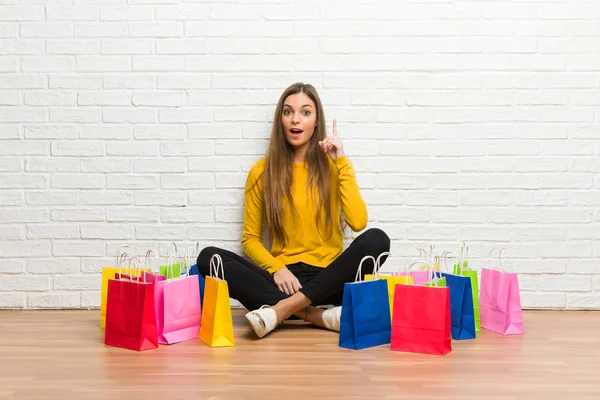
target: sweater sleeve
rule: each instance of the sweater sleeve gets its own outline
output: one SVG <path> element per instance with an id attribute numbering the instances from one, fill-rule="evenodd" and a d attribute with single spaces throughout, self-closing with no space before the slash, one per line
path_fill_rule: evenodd
<path id="1" fill-rule="evenodd" d="M 342 210 L 346 221 L 349 227 L 356 232 L 363 230 L 367 226 L 368 216 L 366 205 L 360 193 L 353 167 L 351 163 L 346 156 L 341 156 L 333 161 L 338 170 L 339 190 Z"/>
<path id="2" fill-rule="evenodd" d="M 245 201 L 244 218 L 241 244 L 244 251 L 258 266 L 266 270 L 272 274 L 286 266 L 282 262 L 275 259 L 263 245 L 261 236 L 264 205 L 262 177 L 262 169 L 258 162 L 252 167 L 248 175 L 245 187 Z"/>

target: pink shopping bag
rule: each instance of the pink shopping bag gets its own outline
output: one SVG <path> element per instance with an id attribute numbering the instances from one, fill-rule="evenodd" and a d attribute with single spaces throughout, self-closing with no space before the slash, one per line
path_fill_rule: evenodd
<path id="1" fill-rule="evenodd" d="M 480 291 L 480 308 L 481 328 L 489 330 L 501 334 L 507 335 L 514 334 L 524 334 L 524 329 L 518 279 L 518 275 L 515 273 L 492 269 L 482 268 Z M 503 249 L 500 249 L 499 259 L 500 260 Z"/>
<path id="2" fill-rule="evenodd" d="M 414 285 L 421 286 L 425 285 L 425 283 L 427 283 L 431 277 L 431 272 L 429 271 L 410 271 L 409 273 L 410 275 L 413 279 Z M 406 276 L 406 272 L 393 272 L 392 275 L 395 276 Z"/>
<path id="3" fill-rule="evenodd" d="M 155 285 L 155 294 L 158 336 L 159 344 L 172 344 L 197 338 L 199 334 L 201 315 L 201 301 L 198 280 L 196 276 L 190 276 L 187 274 L 170 279 L 164 279 L 164 276 L 156 277 L 157 281 Z M 169 267 L 172 267 L 174 259 L 180 258 L 180 266 L 185 266 L 185 257 L 176 254 L 169 257 Z"/>
<path id="4" fill-rule="evenodd" d="M 422 264 L 419 270 L 404 272 L 406 271 L 398 271 L 392 272 L 392 276 L 409 276 L 413 278 L 414 285 L 422 286 L 429 282 L 431 278 L 431 272 L 425 266 L 431 263 L 434 257 L 433 255 L 434 249 L 433 245 L 430 245 L 426 248 L 418 247 L 419 255 L 418 259 Z M 410 256 L 405 264 L 405 269 L 408 264 L 412 262 Z M 437 270 L 439 268 L 433 268 Z"/>

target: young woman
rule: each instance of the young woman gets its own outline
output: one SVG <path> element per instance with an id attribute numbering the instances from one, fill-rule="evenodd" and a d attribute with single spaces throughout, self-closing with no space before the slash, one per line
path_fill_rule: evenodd
<path id="1" fill-rule="evenodd" d="M 274 330 L 279 323 L 293 315 L 320 327 L 340 331 L 341 306 L 344 283 L 353 282 L 361 259 L 367 255 L 375 257 L 390 248 L 389 237 L 381 229 L 369 229 L 357 237 L 344 252 L 343 247 L 343 223 L 356 232 L 366 228 L 368 216 L 365 204 L 360 194 L 353 168 L 346 156 L 334 119 L 332 136 L 326 136 L 324 110 L 316 89 L 309 84 L 295 83 L 283 92 L 276 107 L 270 142 L 266 157 L 257 162 L 249 171 L 245 189 L 245 208 L 242 239 L 242 247 L 253 263 L 231 252 L 213 247 L 202 249 L 197 261 L 201 275 L 209 274 L 209 260 L 215 254 L 220 254 L 231 297 L 237 299 L 250 311 L 245 316 L 259 338 Z M 263 217 L 270 232 L 272 244 L 270 252 L 265 248 L 261 240 Z M 373 265 L 363 265 L 362 275 L 372 272 Z M 339 306 L 325 310 L 318 305 L 335 305 Z"/>

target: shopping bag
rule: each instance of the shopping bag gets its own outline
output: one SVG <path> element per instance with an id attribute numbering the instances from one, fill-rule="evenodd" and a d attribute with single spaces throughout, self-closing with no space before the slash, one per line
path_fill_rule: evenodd
<path id="1" fill-rule="evenodd" d="M 435 270 L 435 266 L 425 261 L 425 258 L 417 261 L 407 262 L 406 271 L 402 272 L 398 271 L 393 274 L 397 276 L 408 276 L 411 278 L 407 281 L 397 283 L 404 284 L 413 284 L 419 286 L 435 286 L 446 287 L 446 282 L 445 277 L 440 276 L 439 271 Z M 417 265 L 421 268 L 418 270 L 411 270 Z"/>
<path id="2" fill-rule="evenodd" d="M 397 276 L 409 276 L 412 278 L 412 282 L 397 282 L 400 283 L 408 283 L 418 285 L 424 285 L 430 280 L 431 276 L 430 269 L 432 268 L 430 263 L 432 262 L 434 248 L 433 245 L 429 245 L 427 248 L 419 247 L 417 248 L 419 252 L 419 259 L 415 260 L 421 263 L 419 270 L 409 270 L 408 272 L 402 271 L 396 271 L 392 272 L 392 275 Z M 411 263 L 409 259 L 405 264 L 405 270 L 407 265 Z"/>
<path id="3" fill-rule="evenodd" d="M 231 309 L 227 282 L 224 277 L 224 270 L 221 258 L 217 253 L 210 258 L 210 276 L 206 276 L 206 279 L 200 328 L 199 337 L 202 341 L 212 347 L 234 346 L 234 336 Z M 219 278 L 219 268 L 220 268 L 222 278 Z"/>
<path id="4" fill-rule="evenodd" d="M 167 279 L 161 276 L 162 280 L 158 281 L 155 286 L 155 293 L 157 316 L 157 322 L 158 340 L 160 344 L 172 344 L 196 338 L 198 338 L 201 318 L 200 298 L 197 278 L 187 274 L 180 277 Z M 170 256 L 168 263 L 171 267 L 176 259 L 180 259 L 180 265 L 185 265 L 185 261 L 182 256 L 175 254 Z"/>
<path id="5" fill-rule="evenodd" d="M 178 263 L 172 266 L 166 265 L 160 266 L 160 275 L 161 275 L 168 279 L 175 278 L 181 276 L 182 268 L 185 268 L 185 264 Z"/>
<path id="6" fill-rule="evenodd" d="M 121 262 L 126 261 L 126 258 L 130 258 L 138 255 L 138 251 L 135 247 L 127 246 L 121 246 L 116 250 L 115 262 L 114 266 L 104 266 L 102 269 L 101 300 L 100 315 L 100 327 L 105 328 L 108 284 L 109 279 L 113 279 L 119 270 L 119 266 Z"/>
<path id="7" fill-rule="evenodd" d="M 339 346 L 357 350 L 389 343 L 390 339 L 391 326 L 387 285 L 386 280 L 376 279 L 368 281 L 361 281 L 362 264 L 368 259 L 372 260 L 376 272 L 377 261 L 371 256 L 366 256 L 360 262 L 354 282 L 344 283 L 339 341 Z"/>
<path id="8" fill-rule="evenodd" d="M 158 341 L 154 301 L 154 284 L 142 281 L 121 279 L 121 275 L 118 271 L 116 278 L 108 280 L 105 335 L 105 344 L 112 346 L 139 351 L 158 348 Z M 142 262 L 136 257 L 134 261 Z"/>
<path id="9" fill-rule="evenodd" d="M 524 333 L 524 329 L 518 279 L 518 275 L 509 271 L 505 271 L 492 269 L 490 264 L 490 268 L 482 268 L 480 294 L 481 328 L 489 330 L 501 334 L 507 335 Z M 502 268 L 501 261 L 502 252 L 506 249 L 501 249 L 499 256 L 499 269 Z"/>
<path id="10" fill-rule="evenodd" d="M 477 271 L 473 270 L 469 265 L 468 254 L 468 247 L 463 241 L 461 248 L 461 256 L 457 263 L 454 264 L 453 271 L 454 274 L 464 276 L 470 278 L 471 284 L 474 310 L 475 326 L 476 333 L 481 330 L 480 317 L 479 294 L 479 289 Z"/>
<path id="11" fill-rule="evenodd" d="M 191 266 L 189 271 L 189 275 L 197 277 L 200 299 L 204 299 L 205 285 L 205 280 L 200 273 L 197 264 L 196 264 L 192 266 Z"/>
<path id="12" fill-rule="evenodd" d="M 426 354 L 443 355 L 448 353 L 452 350 L 451 341 L 451 330 L 450 295 L 448 287 L 407 285 L 398 284 L 395 289 L 394 306 L 391 334 L 391 350 Z"/>
<path id="13" fill-rule="evenodd" d="M 471 282 L 470 278 L 452 274 L 440 272 L 441 276 L 445 277 L 446 281 L 446 285 L 449 289 L 450 295 L 451 327 L 452 339 L 459 340 L 474 339 L 476 336 L 474 314 L 472 295 Z"/>
<path id="14" fill-rule="evenodd" d="M 203 299 L 204 294 L 205 280 L 200 273 L 197 263 L 193 262 L 197 260 L 200 250 L 199 248 L 200 246 L 198 242 L 196 242 L 195 253 L 191 254 L 188 258 L 189 258 L 189 265 L 192 265 L 189 269 L 189 276 L 197 276 L 200 294 L 200 299 Z M 187 253 L 187 247 L 186 250 Z"/>

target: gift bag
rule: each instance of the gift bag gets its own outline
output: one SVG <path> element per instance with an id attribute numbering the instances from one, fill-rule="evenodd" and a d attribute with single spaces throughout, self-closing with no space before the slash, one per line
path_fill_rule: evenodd
<path id="1" fill-rule="evenodd" d="M 206 276 L 204 296 L 199 338 L 211 347 L 234 346 L 234 336 L 231 309 L 227 282 L 224 278 L 224 270 L 221 258 L 217 253 L 210 258 L 210 276 Z M 222 279 L 218 277 L 220 267 Z"/>
<path id="2" fill-rule="evenodd" d="M 108 285 L 109 279 L 113 279 L 119 270 L 119 266 L 121 262 L 126 260 L 126 258 L 131 258 L 138 255 L 138 251 L 136 248 L 129 246 L 121 246 L 116 250 L 115 264 L 111 267 L 106 266 L 102 268 L 101 300 L 100 315 L 100 327 L 104 329 L 106 318 L 106 308 Z"/>
<path id="3" fill-rule="evenodd" d="M 129 280 L 121 279 L 120 269 L 116 278 L 108 280 L 105 335 L 105 344 L 112 346 L 139 351 L 158 348 L 158 341 L 154 301 L 154 284 L 140 280 Z M 132 261 L 140 266 L 144 264 L 136 257 Z M 128 274 L 134 276 L 133 271 Z"/>
<path id="4" fill-rule="evenodd" d="M 437 257 L 437 264 L 440 265 L 442 259 L 446 272 L 440 272 L 440 275 L 446 279 L 446 285 L 449 289 L 450 295 L 451 321 L 451 327 L 452 339 L 459 340 L 473 339 L 476 337 L 474 311 L 472 296 L 471 278 L 453 274 L 447 272 L 447 262 L 448 254 L 452 254 L 458 259 L 453 252 L 445 252 L 441 257 Z"/>
<path id="5" fill-rule="evenodd" d="M 426 354 L 443 355 L 448 353 L 452 350 L 451 343 L 451 327 L 450 298 L 449 289 L 445 287 L 406 285 L 398 284 L 395 289 L 394 306 L 391 334 L 391 350 Z"/>
<path id="6" fill-rule="evenodd" d="M 363 280 L 367 281 L 377 279 L 381 279 L 386 281 L 388 289 L 388 294 L 390 309 L 390 321 L 391 321 L 393 309 L 393 304 L 395 285 L 398 284 L 405 284 L 414 282 L 413 278 L 410 275 L 408 278 L 404 275 L 385 275 L 380 273 L 381 263 L 381 257 L 384 256 L 392 257 L 392 254 L 389 252 L 385 252 L 380 254 L 376 260 L 376 266 L 373 274 L 366 274 Z"/>
<path id="7" fill-rule="evenodd" d="M 418 261 L 411 264 L 421 264 L 422 267 L 427 266 L 428 270 L 423 270 L 403 272 L 396 272 L 395 274 L 398 276 L 402 275 L 406 275 L 410 276 L 410 280 L 406 282 L 398 282 L 404 284 L 413 284 L 419 286 L 433 286 L 446 287 L 446 281 L 445 277 L 440 276 L 439 271 L 434 270 L 434 266 L 423 262 L 424 261 Z"/>
<path id="8" fill-rule="evenodd" d="M 358 267 L 355 282 L 344 283 L 339 341 L 339 346 L 357 350 L 389 343 L 391 326 L 387 285 L 386 280 L 376 279 L 368 281 L 361 281 L 361 270 L 363 262 L 368 259 L 372 260 L 376 272 L 377 262 L 372 256 L 366 256 L 361 261 Z"/>
<path id="9" fill-rule="evenodd" d="M 455 275 L 459 275 L 464 276 L 470 278 L 473 298 L 474 313 L 475 323 L 475 329 L 477 333 L 481 330 L 480 319 L 479 293 L 478 284 L 478 279 L 477 272 L 469 267 L 468 256 L 468 246 L 463 242 L 461 249 L 461 256 L 457 263 L 454 266 L 453 271 Z"/>
<path id="10" fill-rule="evenodd" d="M 501 249 L 499 255 L 499 270 L 482 268 L 480 294 L 481 328 L 505 335 L 524 333 L 520 295 L 518 280 L 518 275 L 509 271 L 502 271 L 501 259 L 502 253 L 506 249 Z"/>
<path id="11" fill-rule="evenodd" d="M 186 274 L 180 277 L 168 279 L 163 279 L 157 282 L 155 288 L 155 294 L 157 317 L 157 322 L 158 340 L 160 344 L 172 344 L 197 338 L 199 334 L 201 315 L 200 298 L 197 278 Z M 180 259 L 179 265 L 186 265 L 183 256 L 175 254 L 170 256 L 168 263 L 170 267 L 174 265 L 173 260 Z"/>
<path id="12" fill-rule="evenodd" d="M 432 262 L 434 249 L 433 245 L 429 245 L 427 248 L 419 247 L 417 248 L 419 252 L 419 257 L 418 261 L 422 263 L 419 270 L 409 270 L 408 272 L 398 271 L 392 272 L 392 275 L 397 276 L 409 276 L 412 278 L 412 282 L 397 282 L 400 283 L 408 283 L 418 285 L 425 285 L 429 281 L 431 277 L 431 273 L 429 271 Z M 405 269 L 410 262 L 408 260 L 405 264 Z"/>
<path id="13" fill-rule="evenodd" d="M 470 278 L 452 274 L 440 272 L 446 280 L 446 285 L 449 289 L 450 294 L 450 298 L 452 339 L 459 340 L 474 339 L 476 336 L 474 314 L 472 295 L 471 282 Z"/>
<path id="14" fill-rule="evenodd" d="M 183 266 L 179 263 L 172 266 L 170 265 L 161 265 L 159 268 L 159 274 L 163 276 L 168 279 L 174 278 L 178 277 L 182 275 L 182 268 Z M 176 243 L 172 242 L 173 247 L 174 251 L 169 248 L 168 253 L 170 255 L 176 254 L 180 254 Z"/>
<path id="15" fill-rule="evenodd" d="M 176 264 L 171 266 L 167 265 L 160 266 L 160 275 L 161 275 L 168 279 L 180 277 L 182 274 L 182 267 L 186 267 L 180 263 Z"/>

